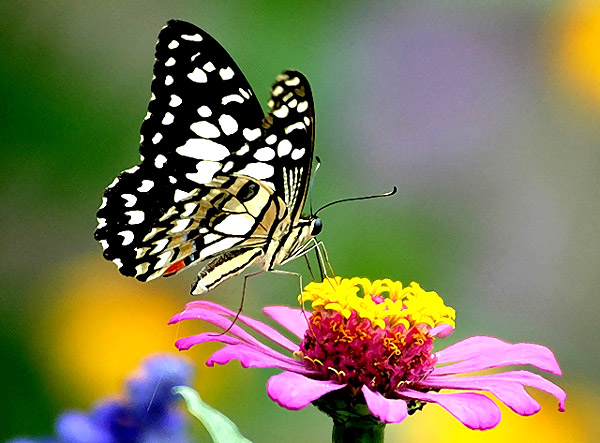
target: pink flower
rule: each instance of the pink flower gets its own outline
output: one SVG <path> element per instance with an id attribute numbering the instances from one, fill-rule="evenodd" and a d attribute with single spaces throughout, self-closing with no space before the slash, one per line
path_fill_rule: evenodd
<path id="1" fill-rule="evenodd" d="M 537 413 L 541 407 L 524 388 L 528 386 L 550 393 L 558 399 L 558 410 L 563 411 L 566 395 L 561 388 L 537 374 L 522 369 L 483 375 L 463 375 L 478 371 L 516 365 L 530 365 L 559 376 L 561 372 L 553 353 L 544 346 L 526 343 L 510 344 L 494 337 L 476 336 L 466 339 L 437 352 L 432 351 L 435 339 L 448 336 L 454 330 L 454 310 L 444 305 L 442 299 L 434 292 L 426 292 L 415 283 L 403 288 L 401 283 L 389 280 L 343 279 L 338 277 L 319 283 L 310 283 L 300 297 L 302 301 L 312 301 L 312 313 L 284 306 L 272 306 L 262 309 L 266 315 L 300 339 L 299 343 L 293 342 L 269 325 L 240 314 L 236 324 L 230 325 L 236 313 L 208 300 L 189 303 L 184 311 L 174 316 L 170 323 L 191 319 L 200 319 L 228 332 L 220 335 L 208 332 L 177 340 L 176 345 L 181 351 L 204 342 L 220 342 L 226 344 L 209 358 L 206 365 L 225 364 L 236 358 L 244 367 L 277 368 L 284 372 L 271 377 L 267 384 L 267 392 L 270 398 L 287 409 L 299 410 L 313 403 L 335 418 L 335 409 L 347 405 L 350 409 L 366 405 L 370 414 L 383 423 L 398 423 L 427 403 L 439 404 L 468 428 L 483 430 L 495 427 L 500 421 L 500 410 L 493 400 L 479 391 L 488 392 L 518 414 L 525 416 Z M 270 347 L 258 340 L 258 335 L 271 341 Z"/>

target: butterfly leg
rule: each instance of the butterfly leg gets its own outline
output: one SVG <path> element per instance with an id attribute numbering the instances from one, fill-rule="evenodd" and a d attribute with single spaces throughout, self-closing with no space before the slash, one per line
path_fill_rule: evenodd
<path id="1" fill-rule="evenodd" d="M 335 274 L 328 258 L 328 255 L 324 244 L 322 241 L 314 239 L 315 243 L 315 247 L 317 251 L 317 255 L 322 266 L 325 267 L 325 263 L 332 276 L 335 276 Z"/>

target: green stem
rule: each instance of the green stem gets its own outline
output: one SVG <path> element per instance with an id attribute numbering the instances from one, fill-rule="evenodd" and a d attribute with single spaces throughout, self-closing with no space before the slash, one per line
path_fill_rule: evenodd
<path id="1" fill-rule="evenodd" d="M 384 437 L 385 424 L 371 414 L 361 394 L 360 397 L 348 389 L 331 392 L 312 402 L 317 408 L 331 417 L 334 423 L 332 438 L 332 443 L 383 443 Z"/>
<path id="2" fill-rule="evenodd" d="M 337 422 L 334 421 L 334 425 L 333 429 L 332 438 L 333 443 L 384 443 L 384 437 L 385 423 L 371 423 L 367 425 L 363 423 L 345 422 L 347 423 Z"/>

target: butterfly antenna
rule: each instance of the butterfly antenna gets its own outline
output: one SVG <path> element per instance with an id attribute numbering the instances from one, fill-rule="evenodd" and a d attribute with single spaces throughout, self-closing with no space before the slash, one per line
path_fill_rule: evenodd
<path id="1" fill-rule="evenodd" d="M 313 215 L 315 216 L 321 211 L 326 208 L 339 203 L 353 201 L 373 199 L 387 197 L 394 195 L 397 191 L 397 187 L 395 185 L 392 190 L 388 192 L 380 194 L 372 195 L 357 197 L 346 198 L 334 201 L 327 204 L 318 209 Z"/>
<path id="2" fill-rule="evenodd" d="M 316 163 L 313 174 L 311 178 L 309 192 L 310 213 L 313 214 L 313 187 L 316 174 L 321 164 L 321 159 L 317 156 L 315 157 Z"/>

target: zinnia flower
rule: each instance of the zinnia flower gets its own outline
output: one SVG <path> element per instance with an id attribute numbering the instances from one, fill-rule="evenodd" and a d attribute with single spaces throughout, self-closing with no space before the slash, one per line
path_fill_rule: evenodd
<path id="1" fill-rule="evenodd" d="M 537 374 L 524 370 L 478 375 L 462 375 L 478 371 L 515 365 L 530 365 L 559 376 L 561 372 L 553 353 L 544 346 L 526 343 L 510 344 L 494 337 L 476 336 L 466 339 L 437 352 L 433 352 L 434 341 L 453 332 L 455 312 L 434 292 L 425 292 L 416 282 L 406 287 L 389 279 L 372 281 L 361 278 L 343 279 L 336 277 L 308 284 L 300 297 L 301 302 L 311 301 L 312 312 L 281 306 L 265 307 L 263 313 L 301 339 L 295 343 L 267 324 L 242 315 L 232 327 L 235 312 L 207 300 L 188 303 L 185 310 L 172 318 L 171 323 L 189 319 L 202 319 L 228 332 L 220 335 L 208 332 L 177 340 L 176 345 L 181 351 L 204 342 L 220 342 L 226 344 L 208 359 L 207 365 L 225 364 L 234 359 L 239 360 L 243 367 L 277 368 L 284 371 L 268 379 L 267 392 L 270 398 L 287 409 L 297 410 L 313 403 L 332 417 L 337 425 L 359 419 L 371 420 L 381 425 L 400 422 L 427 403 L 439 404 L 468 428 L 483 430 L 495 427 L 500 422 L 500 410 L 491 398 L 477 391 L 488 392 L 515 412 L 524 416 L 538 413 L 540 406 L 523 387 L 530 386 L 549 393 L 557 398 L 559 411 L 564 411 L 565 393 L 561 388 Z M 271 341 L 271 347 L 258 340 L 258 335 Z"/>

